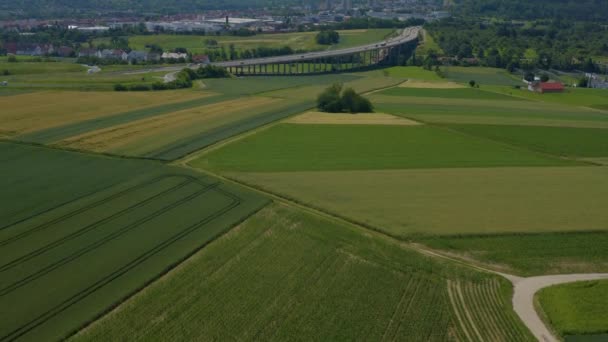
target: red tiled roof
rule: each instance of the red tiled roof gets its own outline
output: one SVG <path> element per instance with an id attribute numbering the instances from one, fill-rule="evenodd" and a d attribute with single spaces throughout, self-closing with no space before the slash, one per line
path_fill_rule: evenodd
<path id="1" fill-rule="evenodd" d="M 544 82 L 540 84 L 540 88 L 543 90 L 564 90 L 564 87 L 562 83 L 556 82 Z"/>

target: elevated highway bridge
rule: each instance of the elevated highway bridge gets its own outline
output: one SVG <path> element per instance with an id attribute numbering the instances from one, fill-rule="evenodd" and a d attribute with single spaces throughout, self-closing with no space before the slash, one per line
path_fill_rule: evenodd
<path id="1" fill-rule="evenodd" d="M 226 68 L 233 74 L 238 75 L 286 75 L 309 74 L 350 71 L 384 65 L 399 65 L 403 60 L 404 56 L 415 48 L 421 28 L 420 26 L 403 29 L 398 36 L 377 43 L 349 48 L 272 57 L 210 63 L 213 65 Z"/>

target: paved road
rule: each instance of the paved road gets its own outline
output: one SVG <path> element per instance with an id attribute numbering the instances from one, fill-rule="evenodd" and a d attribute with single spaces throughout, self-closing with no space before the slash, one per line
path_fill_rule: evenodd
<path id="1" fill-rule="evenodd" d="M 560 284 L 581 281 L 586 281 L 604 279 L 608 279 L 608 273 L 599 274 L 578 274 L 556 275 L 540 276 L 524 278 L 509 276 L 508 279 L 512 281 L 514 285 L 513 307 L 515 311 L 522 320 L 528 327 L 535 337 L 540 341 L 553 342 L 559 341 L 550 331 L 539 316 L 534 307 L 534 295 L 543 288 Z"/>

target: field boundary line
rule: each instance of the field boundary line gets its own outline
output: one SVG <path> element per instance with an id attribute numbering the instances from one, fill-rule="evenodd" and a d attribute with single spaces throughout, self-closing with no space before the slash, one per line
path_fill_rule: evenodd
<path id="1" fill-rule="evenodd" d="M 440 259 L 485 273 L 499 275 L 507 279 L 512 282 L 518 281 L 521 277 L 504 273 L 484 267 L 484 265 L 472 263 L 464 260 L 446 255 L 422 246 L 420 244 L 409 241 L 407 239 L 390 234 L 373 227 L 316 207 L 310 205 L 272 191 L 232 178 L 220 175 L 208 170 L 196 168 L 188 165 L 181 165 L 186 168 L 213 177 L 217 178 L 227 183 L 238 185 L 259 194 L 263 195 L 286 205 L 297 208 L 304 211 L 340 224 L 344 224 L 352 228 L 365 231 L 394 242 L 409 249 L 432 258 Z"/>
<path id="2" fill-rule="evenodd" d="M 40 143 L 17 140 L 5 139 L 0 138 L 0 143 L 6 143 L 32 147 L 49 149 L 50 150 L 66 152 L 82 154 L 90 156 L 104 157 L 113 159 L 132 160 L 155 162 L 161 164 L 167 164 L 167 161 L 147 157 L 131 155 L 126 155 L 116 154 L 105 152 L 92 151 L 88 150 L 73 148 L 66 147 L 64 146 L 48 145 Z"/>

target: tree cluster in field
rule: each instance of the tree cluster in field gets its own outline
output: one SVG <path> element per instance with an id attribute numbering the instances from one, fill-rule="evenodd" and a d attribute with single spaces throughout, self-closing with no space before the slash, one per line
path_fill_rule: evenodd
<path id="1" fill-rule="evenodd" d="M 117 84 L 113 87 L 115 91 L 148 91 L 153 90 L 157 91 L 162 90 L 176 89 L 191 88 L 193 85 L 193 81 L 200 79 L 219 78 L 227 78 L 232 76 L 225 68 L 209 65 L 200 67 L 196 70 L 186 68 L 179 72 L 175 76 L 175 80 L 166 83 L 160 82 L 156 82 L 151 85 L 143 84 L 130 85 L 128 86 L 121 84 Z"/>
<path id="2" fill-rule="evenodd" d="M 343 89 L 343 84 L 337 83 L 329 87 L 320 94 L 317 99 L 317 107 L 319 111 L 331 113 L 341 113 L 345 112 L 354 113 L 368 113 L 373 112 L 373 106 L 369 100 L 356 93 L 352 88 Z"/>
<path id="3" fill-rule="evenodd" d="M 471 59 L 483 66 L 503 68 L 512 71 L 518 68 L 527 70 L 537 68 L 545 69 L 599 71 L 591 56 L 608 56 L 608 27 L 600 24 L 558 20 L 538 20 L 522 24 L 507 22 L 484 22 L 474 19 L 448 18 L 429 24 L 425 27 L 442 49 L 446 57 L 451 57 L 450 64 L 467 64 Z M 430 66 L 441 63 L 441 56 L 435 51 L 429 51 L 425 61 L 418 62 Z"/>
<path id="4" fill-rule="evenodd" d="M 329 45 L 338 44 L 340 40 L 340 36 L 338 32 L 334 30 L 323 30 L 316 34 L 315 39 L 317 43 L 317 44 L 324 45 Z"/>

